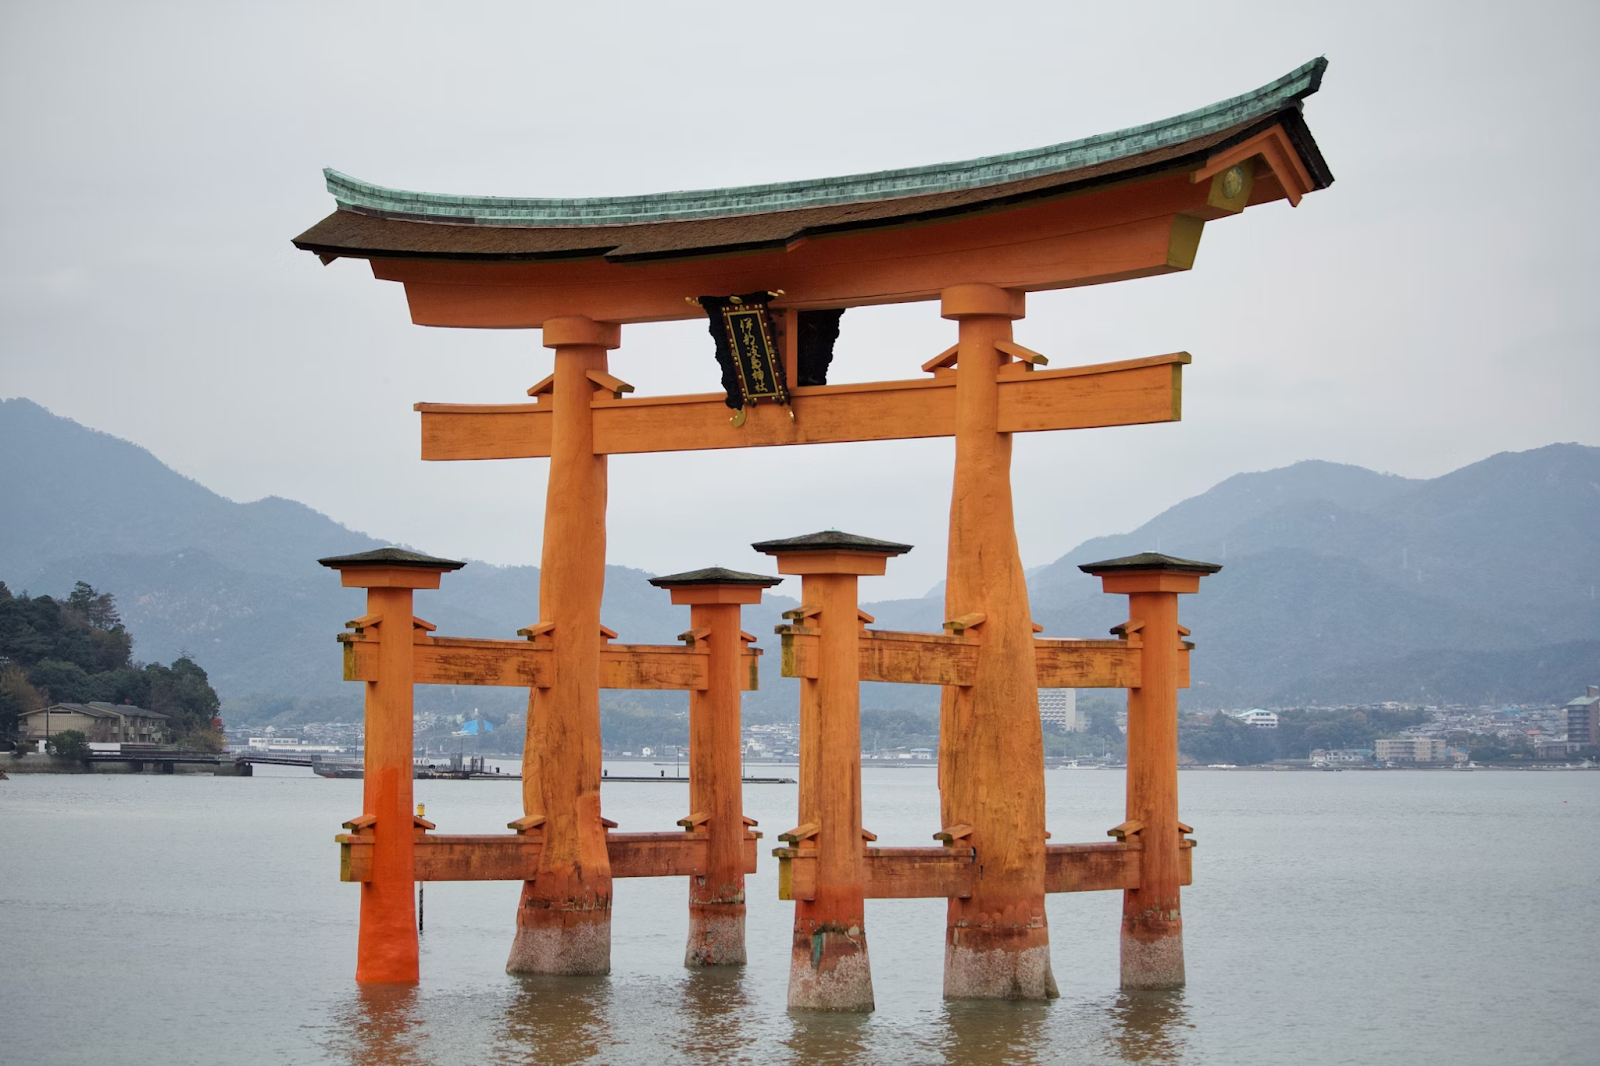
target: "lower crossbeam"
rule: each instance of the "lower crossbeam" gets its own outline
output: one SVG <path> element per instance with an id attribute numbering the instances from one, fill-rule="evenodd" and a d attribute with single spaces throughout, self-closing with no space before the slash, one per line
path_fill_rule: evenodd
<path id="1" fill-rule="evenodd" d="M 535 880 L 543 847 L 539 834 L 456 835 L 420 833 L 415 840 L 414 880 L 419 881 Z M 702 876 L 708 873 L 708 839 L 704 833 L 657 832 L 649 833 L 607 833 L 607 845 L 612 877 Z M 360 834 L 341 834 L 336 838 L 341 846 L 341 881 L 364 882 L 372 880 L 373 838 Z M 756 873 L 758 833 L 747 832 L 743 842 L 744 873 Z"/>
<path id="2" fill-rule="evenodd" d="M 864 898 L 970 898 L 975 880 L 981 876 L 982 865 L 977 849 L 970 847 L 865 847 L 863 890 Z M 1136 840 L 1124 842 L 1046 845 L 1045 888 L 1046 893 L 1123 890 L 1140 888 L 1142 844 Z M 813 848 L 775 848 L 773 854 L 779 859 L 779 896 L 785 900 L 812 900 L 816 897 L 818 851 Z M 1182 848 L 1182 886 L 1192 883 L 1192 842 Z"/>

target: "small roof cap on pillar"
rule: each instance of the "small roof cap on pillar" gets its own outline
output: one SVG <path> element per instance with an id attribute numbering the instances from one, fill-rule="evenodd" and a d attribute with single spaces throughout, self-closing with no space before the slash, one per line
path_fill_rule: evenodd
<path id="1" fill-rule="evenodd" d="M 668 588 L 699 585 L 733 585 L 771 587 L 783 582 L 783 578 L 737 571 L 722 567 L 711 567 L 677 574 L 660 576 L 648 579 L 650 584 L 659 588 Z"/>
<path id="2" fill-rule="evenodd" d="M 767 554 L 834 551 L 841 551 L 888 555 L 902 555 L 912 550 L 912 545 L 881 540 L 846 533 L 834 530 L 830 530 L 797 537 L 752 543 L 754 550 Z"/>
<path id="3" fill-rule="evenodd" d="M 396 547 L 387 547 L 370 551 L 348 555 L 322 558 L 318 560 L 319 564 L 331 568 L 344 570 L 366 567 L 399 567 L 443 571 L 454 571 L 465 567 L 465 562 L 429 556 Z"/>
<path id="4" fill-rule="evenodd" d="M 1154 552 L 1144 552 L 1124 557 L 1080 565 L 1079 569 L 1087 574 L 1096 575 L 1136 571 L 1165 571 L 1204 574 L 1215 574 L 1223 568 L 1220 564 L 1183 559 Z"/>

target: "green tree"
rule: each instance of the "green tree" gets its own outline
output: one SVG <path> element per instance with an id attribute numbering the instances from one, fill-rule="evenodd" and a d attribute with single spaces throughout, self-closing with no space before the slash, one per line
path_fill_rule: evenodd
<path id="1" fill-rule="evenodd" d="M 87 737 L 79 730 L 64 730 L 50 737 L 48 744 L 50 753 L 60 758 L 70 760 L 80 760 L 86 757 L 89 752 Z"/>
<path id="2" fill-rule="evenodd" d="M 44 707 L 46 703 L 44 696 L 30 683 L 27 672 L 17 665 L 6 665 L 0 672 L 0 740 L 10 741 L 20 732 L 20 716 Z M 4 590 L 4 585 L 0 582 L 0 590 Z"/>

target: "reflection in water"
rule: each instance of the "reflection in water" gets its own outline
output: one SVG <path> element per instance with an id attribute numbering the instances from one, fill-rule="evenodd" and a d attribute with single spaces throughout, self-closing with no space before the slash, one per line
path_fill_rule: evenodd
<path id="1" fill-rule="evenodd" d="M 755 1009 L 745 991 L 743 967 L 711 967 L 687 972 L 680 985 L 679 1032 L 674 1044 L 676 1050 L 693 1062 L 722 1062 L 757 1061 L 765 1057 L 758 1055 L 760 1035 L 752 1025 Z"/>
<path id="2" fill-rule="evenodd" d="M 419 993 L 413 985 L 366 985 L 358 987 L 353 997 L 334 1012 L 333 1027 L 336 1034 L 329 1042 L 328 1049 L 335 1057 L 348 1061 L 354 1066 L 420 1066 L 430 1060 L 424 1053 L 427 1038 L 419 1012 Z"/>
<path id="3" fill-rule="evenodd" d="M 502 1026 L 497 1036 L 494 1057 L 497 1062 L 539 1064 L 543 1066 L 583 1062 L 601 1057 L 615 1045 L 609 1017 L 613 996 L 610 978 L 598 977 L 525 975 L 514 978 L 516 987 L 507 1006 Z"/>
<path id="4" fill-rule="evenodd" d="M 1049 1003 L 982 1000 L 947 1001 L 943 1014 L 943 1031 L 936 1040 L 945 1062 L 977 1065 L 1044 1062 L 1051 1061 L 1049 1035 L 1046 1030 L 1052 1008 Z"/>
<path id="5" fill-rule="evenodd" d="M 782 1042 L 791 1052 L 790 1061 L 803 1064 L 852 1065 L 884 1061 L 869 1047 L 871 1015 L 841 1012 L 789 1010 L 788 1015 L 792 1027 L 788 1038 Z"/>
<path id="6" fill-rule="evenodd" d="M 1158 1063 L 1175 1062 L 1182 1058 L 1188 1048 L 1187 1031 L 1193 1028 L 1182 990 L 1173 991 L 1121 992 L 1111 1007 L 1113 1026 L 1112 1039 L 1123 1061 L 1139 1063 Z"/>

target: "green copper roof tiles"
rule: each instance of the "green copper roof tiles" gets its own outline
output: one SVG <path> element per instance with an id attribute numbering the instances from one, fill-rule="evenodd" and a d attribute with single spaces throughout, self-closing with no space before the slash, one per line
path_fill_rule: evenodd
<path id="1" fill-rule="evenodd" d="M 328 187 L 341 208 L 378 216 L 507 227 L 588 227 L 727 217 L 881 200 L 975 188 L 1088 167 L 1172 146 L 1299 106 L 1301 100 L 1318 89 L 1327 61 L 1320 57 L 1251 92 L 1173 118 L 1052 146 L 958 162 L 845 176 L 720 189 L 595 198 L 531 198 L 434 194 L 382 188 L 330 169 L 324 170 Z"/>

